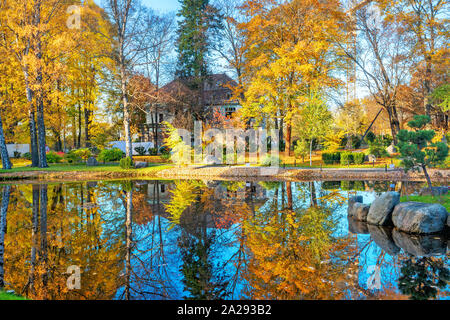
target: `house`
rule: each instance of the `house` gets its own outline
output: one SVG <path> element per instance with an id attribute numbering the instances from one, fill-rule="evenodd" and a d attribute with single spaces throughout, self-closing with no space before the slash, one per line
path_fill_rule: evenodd
<path id="1" fill-rule="evenodd" d="M 192 120 L 185 116 L 189 108 L 196 105 L 200 105 L 199 100 L 203 101 L 202 109 L 211 114 L 217 111 L 223 116 L 229 118 L 240 108 L 239 101 L 233 98 L 233 93 L 232 88 L 238 86 L 235 81 L 225 74 L 214 74 L 207 77 L 203 84 L 202 98 L 200 98 L 197 91 L 192 90 L 188 84 L 190 79 L 176 79 L 165 85 L 160 90 L 164 103 L 160 103 L 152 106 L 152 111 L 149 110 L 146 114 L 146 123 L 140 126 L 140 137 L 141 141 L 146 141 L 155 142 L 155 134 L 157 135 L 158 145 L 161 145 L 161 134 L 162 128 L 161 123 L 165 121 L 173 124 L 176 119 L 184 118 L 187 122 Z"/>

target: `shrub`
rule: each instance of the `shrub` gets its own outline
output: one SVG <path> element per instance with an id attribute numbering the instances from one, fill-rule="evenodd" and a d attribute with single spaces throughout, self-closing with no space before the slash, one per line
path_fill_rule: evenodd
<path id="1" fill-rule="evenodd" d="M 27 159 L 28 160 L 32 160 L 32 156 L 30 152 L 27 152 L 23 154 L 23 158 Z"/>
<path id="2" fill-rule="evenodd" d="M 344 152 L 340 154 L 342 155 L 341 156 L 340 161 L 341 165 L 346 165 L 355 163 L 354 162 L 354 160 L 353 153 L 349 152 Z"/>
<path id="3" fill-rule="evenodd" d="M 54 152 L 49 152 L 46 154 L 47 162 L 51 164 L 55 163 L 59 163 L 61 162 L 63 158 Z"/>
<path id="4" fill-rule="evenodd" d="M 335 164 L 340 163 L 341 155 L 341 153 L 339 152 L 335 152 L 333 153 L 322 153 L 322 161 L 326 164 Z"/>
<path id="5" fill-rule="evenodd" d="M 88 158 L 92 156 L 92 153 L 90 149 L 86 148 L 81 148 L 83 149 L 72 150 L 71 152 L 77 156 L 81 159 L 83 160 L 87 160 Z"/>
<path id="6" fill-rule="evenodd" d="M 20 158 L 21 157 L 21 153 L 17 151 L 14 151 L 14 158 Z"/>
<path id="7" fill-rule="evenodd" d="M 121 150 L 117 148 L 112 148 L 114 149 L 105 149 L 101 151 L 97 159 L 99 161 L 104 162 L 108 162 L 119 161 L 123 158 L 125 154 Z"/>
<path id="8" fill-rule="evenodd" d="M 72 150 L 64 156 L 64 159 L 69 163 L 76 163 L 81 162 L 81 157 L 74 151 L 76 150 Z"/>
<path id="9" fill-rule="evenodd" d="M 309 143 L 305 140 L 297 140 L 294 144 L 294 154 L 296 158 L 302 158 L 304 163 L 305 160 L 305 158 L 309 153 Z"/>
<path id="10" fill-rule="evenodd" d="M 149 148 L 148 150 L 148 154 L 152 156 L 156 156 L 158 152 L 157 149 L 158 148 Z"/>
<path id="11" fill-rule="evenodd" d="M 365 154 L 362 152 L 358 153 L 353 153 L 353 157 L 355 165 L 356 164 L 363 164 L 365 159 Z"/>
<path id="12" fill-rule="evenodd" d="M 133 162 L 130 157 L 126 157 L 121 159 L 119 164 L 122 169 L 129 169 L 133 168 L 134 165 Z"/>
<path id="13" fill-rule="evenodd" d="M 279 157 L 274 156 L 270 155 L 266 155 L 266 156 L 262 161 L 262 166 L 276 166 L 281 164 L 281 159 L 280 161 Z"/>
<path id="14" fill-rule="evenodd" d="M 144 147 L 140 146 L 141 147 L 137 147 L 134 149 L 138 154 L 140 156 L 144 156 L 146 153 L 146 149 Z"/>
<path id="15" fill-rule="evenodd" d="M 377 158 L 384 157 L 388 156 L 388 154 L 381 138 L 379 137 L 377 137 L 373 142 L 369 144 L 369 153 L 375 155 Z"/>

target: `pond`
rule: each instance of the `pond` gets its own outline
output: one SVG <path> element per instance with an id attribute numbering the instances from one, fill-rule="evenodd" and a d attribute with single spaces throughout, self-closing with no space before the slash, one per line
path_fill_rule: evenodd
<path id="1" fill-rule="evenodd" d="M 361 181 L 293 182 L 260 181 L 254 182 L 180 180 L 176 181 L 107 181 L 45 184 L 22 184 L 0 186 L 2 201 L 0 243 L 0 285 L 4 281 L 4 289 L 35 299 L 356 299 L 450 299 L 448 235 L 415 237 L 387 228 L 379 228 L 347 219 L 347 204 L 349 196 L 362 195 L 365 203 L 371 203 L 378 194 L 394 188 L 404 194 L 413 194 L 423 187 L 423 183 Z"/>

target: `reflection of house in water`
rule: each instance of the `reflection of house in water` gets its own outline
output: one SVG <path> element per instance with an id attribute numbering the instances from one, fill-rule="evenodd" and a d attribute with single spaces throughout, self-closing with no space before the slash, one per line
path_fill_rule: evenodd
<path id="1" fill-rule="evenodd" d="M 266 191 L 261 185 L 252 182 L 236 184 L 228 182 L 216 182 L 204 181 L 205 185 L 210 189 L 214 189 L 214 196 L 206 201 L 210 201 L 206 209 L 204 203 L 194 203 L 184 211 L 180 219 L 180 226 L 186 231 L 193 234 L 195 229 L 200 225 L 207 228 L 224 229 L 228 229 L 241 218 L 238 214 L 231 213 L 231 208 L 241 208 L 243 202 L 251 203 L 257 207 L 261 206 L 267 201 Z M 170 203 L 172 194 L 169 190 L 174 188 L 174 184 L 170 182 L 160 181 L 149 181 L 147 188 L 147 201 L 152 208 L 153 216 L 160 216 L 168 219 L 170 216 L 166 209 L 166 205 Z"/>

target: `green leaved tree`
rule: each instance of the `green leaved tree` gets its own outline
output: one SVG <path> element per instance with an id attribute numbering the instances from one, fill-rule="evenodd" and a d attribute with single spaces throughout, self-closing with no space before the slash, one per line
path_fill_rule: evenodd
<path id="1" fill-rule="evenodd" d="M 442 163 L 448 155 L 448 146 L 446 143 L 440 142 L 433 143 L 432 141 L 436 133 L 434 130 L 425 130 L 425 128 L 431 120 L 429 116 L 425 115 L 415 115 L 412 121 L 408 121 L 408 126 L 413 130 L 400 130 L 397 135 L 398 141 L 398 146 L 401 156 L 403 165 L 406 171 L 422 168 L 423 171 L 430 189 L 432 191 L 432 185 L 430 177 L 427 171 L 427 167 Z"/>
<path id="2" fill-rule="evenodd" d="M 168 122 L 163 122 L 163 124 L 166 128 L 167 136 L 165 139 L 165 143 L 164 145 L 171 149 L 171 161 L 179 165 L 186 164 L 191 164 L 191 147 L 185 143 L 179 134 L 178 129 L 174 127 Z"/>

